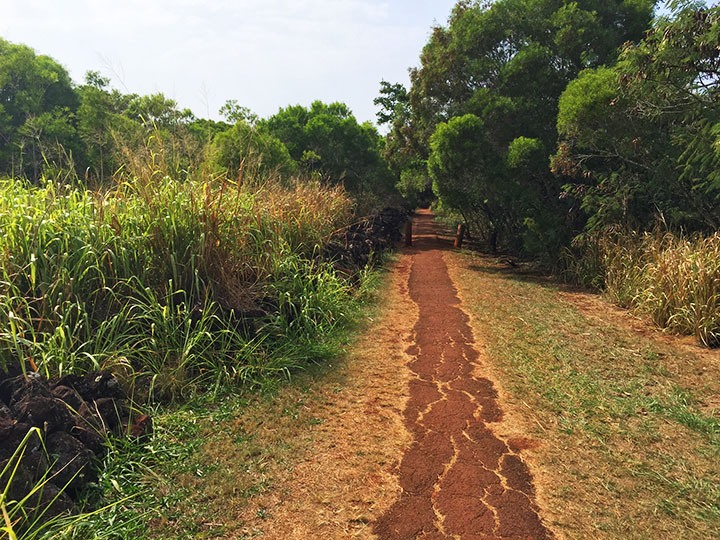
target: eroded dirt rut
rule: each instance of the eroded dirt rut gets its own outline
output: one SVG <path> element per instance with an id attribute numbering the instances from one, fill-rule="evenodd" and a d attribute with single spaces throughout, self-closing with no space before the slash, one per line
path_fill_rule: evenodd
<path id="1" fill-rule="evenodd" d="M 414 218 L 415 238 L 408 286 L 410 297 L 418 305 L 419 317 L 414 329 L 414 343 L 407 351 L 411 358 L 409 365 L 412 375 L 403 421 L 414 438 L 399 466 L 400 496 L 374 524 L 373 531 L 381 540 L 432 539 L 460 538 L 464 540 L 523 539 L 543 540 L 552 538 L 539 518 L 531 475 L 521 456 L 525 439 L 502 440 L 493 433 L 493 424 L 502 420 L 503 414 L 492 381 L 480 375 L 482 368 L 467 315 L 463 311 L 443 258 L 443 251 L 448 247 L 436 238 L 434 222 L 430 213 L 420 213 Z"/>

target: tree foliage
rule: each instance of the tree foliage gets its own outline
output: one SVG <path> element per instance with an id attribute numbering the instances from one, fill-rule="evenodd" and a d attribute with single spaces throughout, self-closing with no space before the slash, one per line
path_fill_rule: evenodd
<path id="1" fill-rule="evenodd" d="M 87 72 L 83 85 L 75 85 L 64 68 L 52 59 L 36 53 L 27 46 L 13 44 L 0 39 L 0 172 L 13 176 L 22 176 L 37 182 L 42 177 L 68 176 L 103 183 L 115 173 L 141 165 L 132 161 L 144 154 L 146 161 L 160 160 L 181 178 L 205 159 L 205 147 L 218 133 L 232 127 L 226 123 L 197 119 L 189 109 L 180 109 L 175 101 L 159 93 L 151 95 L 124 94 L 110 87 L 110 80 L 94 71 Z"/>
<path id="2" fill-rule="evenodd" d="M 44 163 L 48 160 L 66 161 L 78 146 L 77 133 L 72 119 L 78 107 L 78 99 L 67 71 L 49 57 L 35 54 L 33 50 L 23 45 L 16 45 L 0 39 L 0 158 L 9 172 L 35 179 L 39 178 Z"/>
<path id="3" fill-rule="evenodd" d="M 403 171 L 417 169 L 417 164 L 426 161 L 441 203 L 463 212 L 470 221 L 477 221 L 492 242 L 496 237 L 503 246 L 549 255 L 567 238 L 572 225 L 567 201 L 561 198 L 561 184 L 549 171 L 549 156 L 557 141 L 558 98 L 571 80 L 583 69 L 613 62 L 623 42 L 640 40 L 652 16 L 653 0 L 628 0 L 563 2 L 555 0 L 499 0 L 492 3 L 464 0 L 457 3 L 445 27 L 436 27 L 422 52 L 420 68 L 411 70 L 411 84 L 405 107 L 400 89 L 387 84 L 381 88 L 382 119 L 392 123 L 388 141 L 389 160 Z M 474 157 L 462 166 L 449 169 L 440 165 L 459 164 L 459 157 L 446 150 L 450 139 Z M 451 134 L 462 127 L 473 132 L 473 144 Z"/>
<path id="4" fill-rule="evenodd" d="M 237 177 L 242 174 L 250 172 L 257 173 L 262 177 L 275 173 L 285 177 L 291 176 L 297 172 L 297 164 L 291 157 L 285 145 L 278 139 L 265 130 L 258 129 L 241 119 L 236 124 L 227 130 L 219 133 L 215 136 L 210 150 L 211 159 L 214 164 L 224 169 L 230 177 Z"/>
<path id="5" fill-rule="evenodd" d="M 501 160 L 498 155 L 487 151 L 486 129 L 482 120 L 474 115 L 468 114 L 450 119 L 447 123 L 440 123 L 430 139 L 431 152 L 428 161 L 428 169 L 433 182 L 433 189 L 444 203 L 457 210 L 469 221 L 481 214 L 489 231 L 493 250 L 496 246 L 497 232 L 503 209 L 505 193 L 499 164 Z"/>
<path id="6" fill-rule="evenodd" d="M 659 215 L 669 227 L 690 230 L 716 230 L 720 224 L 720 110 L 718 104 L 720 8 L 700 9 L 692 7 L 682 9 L 672 18 L 661 19 L 640 44 L 626 46 L 617 65 L 585 71 L 562 94 L 557 126 L 562 139 L 553 160 L 553 167 L 568 180 L 566 192 L 580 203 L 588 216 L 590 229 L 620 223 L 628 227 L 644 229 L 651 228 Z"/>
<path id="7" fill-rule="evenodd" d="M 412 113 L 408 91 L 403 85 L 398 83 L 392 84 L 387 81 L 381 81 L 380 95 L 374 100 L 374 104 L 380 108 L 377 114 L 378 123 L 389 127 L 389 132 L 385 137 L 381 153 L 396 177 L 396 187 L 400 194 L 413 206 L 429 205 L 433 198 L 432 183 L 428 170 L 426 154 L 418 143 L 412 121 Z"/>
<path id="8" fill-rule="evenodd" d="M 343 187 L 362 203 L 357 206 L 362 212 L 387 203 L 395 193 L 394 178 L 382 153 L 385 142 L 371 123 L 359 124 L 346 104 L 314 102 L 310 107 L 290 106 L 263 120 L 233 99 L 227 100 L 218 113 L 228 122 L 200 119 L 161 93 L 143 95 L 122 93 L 111 87 L 111 81 L 98 72 L 89 71 L 81 85 L 74 85 L 64 68 L 48 57 L 36 55 L 32 49 L 0 40 L 0 174 L 25 177 L 37 182 L 43 177 L 76 179 L 100 186 L 117 177 L 131 181 L 155 170 L 163 170 L 180 180 L 190 178 L 195 172 L 224 173 L 236 178 L 251 174 L 255 179 L 275 175 L 288 177 L 301 172 Z"/>
<path id="9" fill-rule="evenodd" d="M 258 122 L 258 126 L 284 143 L 290 155 L 306 173 L 316 174 L 334 184 L 342 184 L 350 192 L 355 194 L 364 193 L 383 194 L 392 189 L 391 176 L 386 163 L 381 156 L 381 139 L 375 127 L 368 123 L 359 124 L 348 107 L 342 103 L 326 104 L 317 100 L 308 108 L 298 105 L 280 109 L 278 113 L 269 118 Z"/>

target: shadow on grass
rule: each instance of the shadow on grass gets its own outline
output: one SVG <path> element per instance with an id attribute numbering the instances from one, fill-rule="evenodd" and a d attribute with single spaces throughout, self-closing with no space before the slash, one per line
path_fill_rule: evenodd
<path id="1" fill-rule="evenodd" d="M 597 290 L 566 282 L 556 275 L 551 274 L 545 271 L 538 266 L 531 263 L 521 262 L 516 262 L 509 257 L 499 256 L 475 252 L 475 256 L 480 258 L 467 267 L 472 271 L 500 277 L 509 280 L 537 285 L 544 288 L 566 292 L 577 293 L 598 294 Z"/>

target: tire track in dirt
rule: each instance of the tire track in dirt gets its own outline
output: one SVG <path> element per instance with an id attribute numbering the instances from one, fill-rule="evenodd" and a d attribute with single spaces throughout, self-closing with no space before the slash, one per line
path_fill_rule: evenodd
<path id="1" fill-rule="evenodd" d="M 463 311 L 443 257 L 444 244 L 436 239 L 434 223 L 430 212 L 418 213 L 414 220 L 416 247 L 411 251 L 413 258 L 408 284 L 410 297 L 418 305 L 419 317 L 414 329 L 414 343 L 406 352 L 412 357 L 408 365 L 413 375 L 409 385 L 409 398 L 404 413 L 404 423 L 414 438 L 399 466 L 400 496 L 374 525 L 374 533 L 382 540 L 436 539 L 491 540 L 548 540 L 553 537 L 544 527 L 539 517 L 531 475 L 520 455 L 523 445 L 522 440 L 504 442 L 495 435 L 490 424 L 502 420 L 503 414 L 492 380 L 475 375 L 480 360 L 467 315 Z"/>

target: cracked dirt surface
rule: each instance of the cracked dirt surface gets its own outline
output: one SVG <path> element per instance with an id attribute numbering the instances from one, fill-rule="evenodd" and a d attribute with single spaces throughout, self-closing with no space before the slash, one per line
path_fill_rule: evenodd
<path id="1" fill-rule="evenodd" d="M 658 332 L 649 322 L 606 304 L 599 296 L 560 286 L 543 276 L 511 268 L 498 258 L 452 251 L 449 232 L 430 227 L 430 216 L 415 216 L 416 246 L 401 249 L 385 275 L 372 309 L 364 310 L 365 322 L 342 357 L 298 375 L 297 380 L 241 407 L 234 418 L 203 428 L 209 439 L 202 449 L 202 468 L 182 472 L 177 479 L 192 496 L 169 516 L 191 514 L 187 522 L 159 524 L 158 538 L 318 540 L 443 538 L 461 539 L 576 539 L 716 538 L 717 525 L 706 512 L 717 501 L 709 487 L 717 477 L 716 445 L 711 430 L 718 415 L 718 351 L 702 351 L 684 339 Z M 192 534 L 166 534 L 181 529 Z"/>
<path id="2" fill-rule="evenodd" d="M 540 520 L 531 476 L 523 456 L 539 443 L 525 436 L 524 427 L 501 409 L 503 392 L 495 386 L 480 343 L 475 343 L 468 315 L 464 312 L 445 263 L 452 241 L 438 239 L 430 212 L 419 212 L 414 218 L 414 247 L 403 249 L 392 269 L 377 317 L 350 353 L 347 363 L 333 371 L 339 383 L 323 382 L 302 408 L 316 420 L 305 434 L 307 444 L 286 467 L 274 468 L 272 489 L 253 497 L 240 517 L 244 525 L 241 535 L 232 538 L 410 540 L 415 538 L 477 540 L 541 540 L 554 538 Z"/>
<path id="3" fill-rule="evenodd" d="M 418 307 L 419 315 L 413 331 L 414 342 L 406 351 L 410 356 L 409 398 L 404 413 L 404 423 L 414 438 L 399 464 L 399 479 L 402 492 L 396 501 L 375 523 L 373 529 L 379 539 L 400 540 L 417 538 L 478 540 L 507 539 L 539 540 L 553 538 L 540 520 L 531 475 L 520 453 L 531 442 L 521 438 L 504 441 L 495 435 L 491 425 L 502 420 L 503 413 L 492 381 L 477 374 L 481 367 L 468 317 L 462 309 L 443 257 L 444 245 L 435 238 L 432 215 L 420 212 L 414 219 L 415 239 L 408 287 L 410 296 Z"/>

